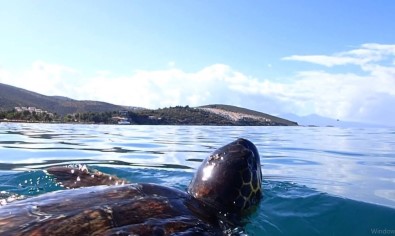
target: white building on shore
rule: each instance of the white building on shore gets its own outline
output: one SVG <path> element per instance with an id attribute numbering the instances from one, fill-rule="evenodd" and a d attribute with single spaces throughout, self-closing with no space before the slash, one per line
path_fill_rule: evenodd
<path id="1" fill-rule="evenodd" d="M 53 115 L 53 114 L 41 109 L 34 107 L 14 107 L 14 108 L 16 112 L 20 112 L 29 111 L 31 113 L 36 112 L 34 113 L 42 114 L 46 114 Z"/>

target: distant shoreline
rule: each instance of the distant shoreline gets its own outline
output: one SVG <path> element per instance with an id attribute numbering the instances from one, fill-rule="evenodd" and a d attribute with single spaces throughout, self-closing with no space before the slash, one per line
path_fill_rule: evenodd
<path id="1" fill-rule="evenodd" d="M 175 107 L 161 108 L 153 110 L 149 109 L 144 109 L 133 111 L 124 110 L 107 112 L 80 112 L 69 114 L 63 116 L 55 115 L 50 115 L 36 112 L 34 107 L 30 107 L 24 110 L 17 107 L 13 110 L 0 113 L 0 122 L 21 123 L 37 123 L 94 124 L 143 125 L 185 125 L 208 126 L 299 126 L 296 122 L 290 121 L 282 118 L 259 112 L 238 107 L 226 105 L 210 105 L 202 107 L 177 106 Z"/>
<path id="2" fill-rule="evenodd" d="M 41 121 L 36 121 L 18 120 L 8 120 L 0 119 L 0 123 L 17 123 L 34 124 L 94 124 L 96 123 L 92 123 L 74 122 L 69 122 L 53 121 L 49 122 Z"/>
<path id="3" fill-rule="evenodd" d="M 283 127 L 285 126 L 275 125 L 249 125 L 227 124 L 134 124 L 136 123 L 128 124 L 106 123 L 83 122 L 64 122 L 58 121 L 60 122 L 54 121 L 51 122 L 37 121 L 13 120 L 6 120 L 0 119 L 0 123 L 4 123 L 4 124 L 8 123 L 21 124 L 56 124 L 85 125 L 101 125 L 122 126 L 173 126 L 225 126 L 246 127 Z"/>
<path id="4" fill-rule="evenodd" d="M 168 107 L 153 109 L 149 109 L 138 107 L 122 106 L 100 101 L 82 100 L 77 100 L 70 98 L 58 96 L 48 96 L 13 86 L 0 83 L 0 92 L 1 96 L 0 115 L 1 122 L 40 123 L 71 123 L 75 122 L 80 123 L 104 123 L 109 124 L 125 123 L 151 125 L 190 125 L 241 126 L 298 126 L 296 122 L 262 112 L 232 105 L 220 104 L 212 104 L 195 107 L 183 106 Z"/>
<path id="5" fill-rule="evenodd" d="M 244 125 L 222 124 L 133 124 L 135 123 L 130 124 L 126 124 L 106 123 L 82 122 L 54 122 L 32 121 L 10 120 L 0 120 L 0 123 L 4 123 L 25 124 L 60 124 L 81 125 L 101 125 L 122 126 L 225 126 L 246 127 L 283 127 L 285 126 L 275 125 Z"/>

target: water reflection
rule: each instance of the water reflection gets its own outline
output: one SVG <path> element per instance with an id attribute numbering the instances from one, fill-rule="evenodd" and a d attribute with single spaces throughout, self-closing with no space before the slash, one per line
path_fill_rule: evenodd
<path id="1" fill-rule="evenodd" d="M 239 137 L 251 139 L 259 149 L 265 178 L 294 182 L 331 194 L 395 207 L 395 198 L 392 191 L 394 186 L 395 132 L 390 129 L 359 129 L 296 127 L 228 127 L 184 126 L 132 126 L 33 124 L 0 124 L 0 170 L 38 169 L 53 165 L 73 163 L 84 163 L 122 167 L 142 167 L 162 169 L 182 170 L 190 174 L 207 155 L 219 147 Z"/>

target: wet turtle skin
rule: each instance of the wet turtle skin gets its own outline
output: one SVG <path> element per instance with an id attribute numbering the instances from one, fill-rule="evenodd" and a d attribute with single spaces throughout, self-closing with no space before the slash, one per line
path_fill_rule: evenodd
<path id="1" fill-rule="evenodd" d="M 253 206 L 258 204 L 261 197 L 261 171 L 259 154 L 254 144 L 245 139 L 239 139 L 217 150 L 205 159 L 197 171 L 186 192 L 175 189 L 154 184 L 120 184 L 123 180 L 98 172 L 91 172 L 77 168 L 55 167 L 48 169 L 48 173 L 53 175 L 66 187 L 77 188 L 48 193 L 16 202 L 0 207 L 0 235 L 107 235 L 223 235 L 229 233 L 229 229 L 240 226 L 240 217 Z"/>
<path id="2" fill-rule="evenodd" d="M 0 211 L 0 235 L 127 235 L 131 234 L 142 235 L 168 235 L 181 231 L 191 231 L 205 233 L 213 235 L 221 233 L 209 224 L 213 219 L 201 219 L 194 214 L 195 210 L 201 211 L 203 207 L 200 202 L 184 192 L 152 184 L 129 184 L 121 186 L 97 186 L 51 193 L 3 206 Z"/>

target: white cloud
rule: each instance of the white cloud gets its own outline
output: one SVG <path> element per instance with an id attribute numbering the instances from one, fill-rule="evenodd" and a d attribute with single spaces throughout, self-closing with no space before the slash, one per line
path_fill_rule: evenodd
<path id="1" fill-rule="evenodd" d="M 228 66 L 220 64 L 215 64 L 202 69 L 196 72 L 190 73 L 174 68 L 166 70 L 156 71 L 138 71 L 129 76 L 117 77 L 112 77 L 111 75 L 101 76 L 93 76 L 84 86 L 80 88 L 84 91 L 91 91 L 84 94 L 90 99 L 106 100 L 117 104 L 132 105 L 154 108 L 159 107 L 181 105 L 188 105 L 195 106 L 210 103 L 215 101 L 227 103 L 235 103 L 238 99 L 239 95 L 234 96 L 235 92 L 232 88 L 248 83 L 250 79 L 238 72 L 234 71 Z"/>
<path id="2" fill-rule="evenodd" d="M 362 66 L 371 63 L 377 62 L 382 60 L 386 57 L 391 56 L 395 56 L 395 45 L 369 44 L 363 44 L 360 48 L 344 52 L 336 53 L 332 55 L 294 55 L 282 58 L 283 60 L 287 60 L 307 62 L 313 63 L 325 66 L 330 67 L 341 65 L 345 65 L 350 64 Z"/>
<path id="3" fill-rule="evenodd" d="M 363 62 L 365 61 L 358 58 L 349 57 L 345 56 L 336 56 L 316 55 L 294 55 L 292 56 L 282 58 L 285 60 L 289 60 L 307 62 L 323 65 L 329 67 L 340 65 L 353 64 L 357 64 L 357 65 L 365 63 Z"/>
<path id="4" fill-rule="evenodd" d="M 295 55 L 283 58 L 285 60 L 294 60 L 314 63 L 330 67 L 338 65 L 342 65 L 351 64 L 359 66 L 362 71 L 367 72 L 367 75 L 362 76 L 351 73 L 332 73 L 324 71 L 311 71 L 299 72 L 297 75 L 297 81 L 290 85 L 287 91 L 294 91 L 294 98 L 306 98 L 310 101 L 314 101 L 314 113 L 326 116 L 364 121 L 380 121 L 384 123 L 390 123 L 394 124 L 395 113 L 389 108 L 394 106 L 395 96 L 395 68 L 394 63 L 388 65 L 388 60 L 393 61 L 395 57 L 395 45 L 368 44 L 364 44 L 359 48 L 344 52 L 337 53 L 329 56 L 325 55 L 303 56 Z M 308 88 L 300 97 L 302 91 L 299 87 Z"/>
<path id="5" fill-rule="evenodd" d="M 297 60 L 322 64 L 328 66 L 348 64 L 358 65 L 365 74 L 361 75 L 353 73 L 332 73 L 328 71 L 300 71 L 288 77 L 286 82 L 281 82 L 248 76 L 224 64 L 217 64 L 211 65 L 194 72 L 187 72 L 172 66 L 166 70 L 148 71 L 139 70 L 129 75 L 116 76 L 109 71 L 98 71 L 94 75 L 82 76 L 81 72 L 65 66 L 39 62 L 33 63 L 32 67 L 23 72 L 15 73 L 5 69 L 0 69 L 0 82 L 6 83 L 49 95 L 60 95 L 80 99 L 100 100 L 117 104 L 153 108 L 180 105 L 186 105 L 195 106 L 216 103 L 222 103 L 242 106 L 273 114 L 286 113 L 290 112 L 301 115 L 313 113 L 329 117 L 347 120 L 369 121 L 395 124 L 395 113 L 392 108 L 395 104 L 395 65 L 387 62 L 395 59 L 395 45 L 365 44 L 359 48 L 333 55 L 300 56 L 295 55 L 285 59 L 292 60 Z"/>
<path id="6" fill-rule="evenodd" d="M 0 82 L 12 85 L 48 95 L 66 95 L 68 91 L 73 90 L 73 88 L 76 84 L 72 81 L 77 81 L 78 77 L 77 73 L 74 69 L 62 65 L 52 64 L 46 63 L 41 61 L 37 61 L 32 63 L 31 67 L 21 71 L 15 72 L 5 70 L 7 69 L 0 70 Z"/>

